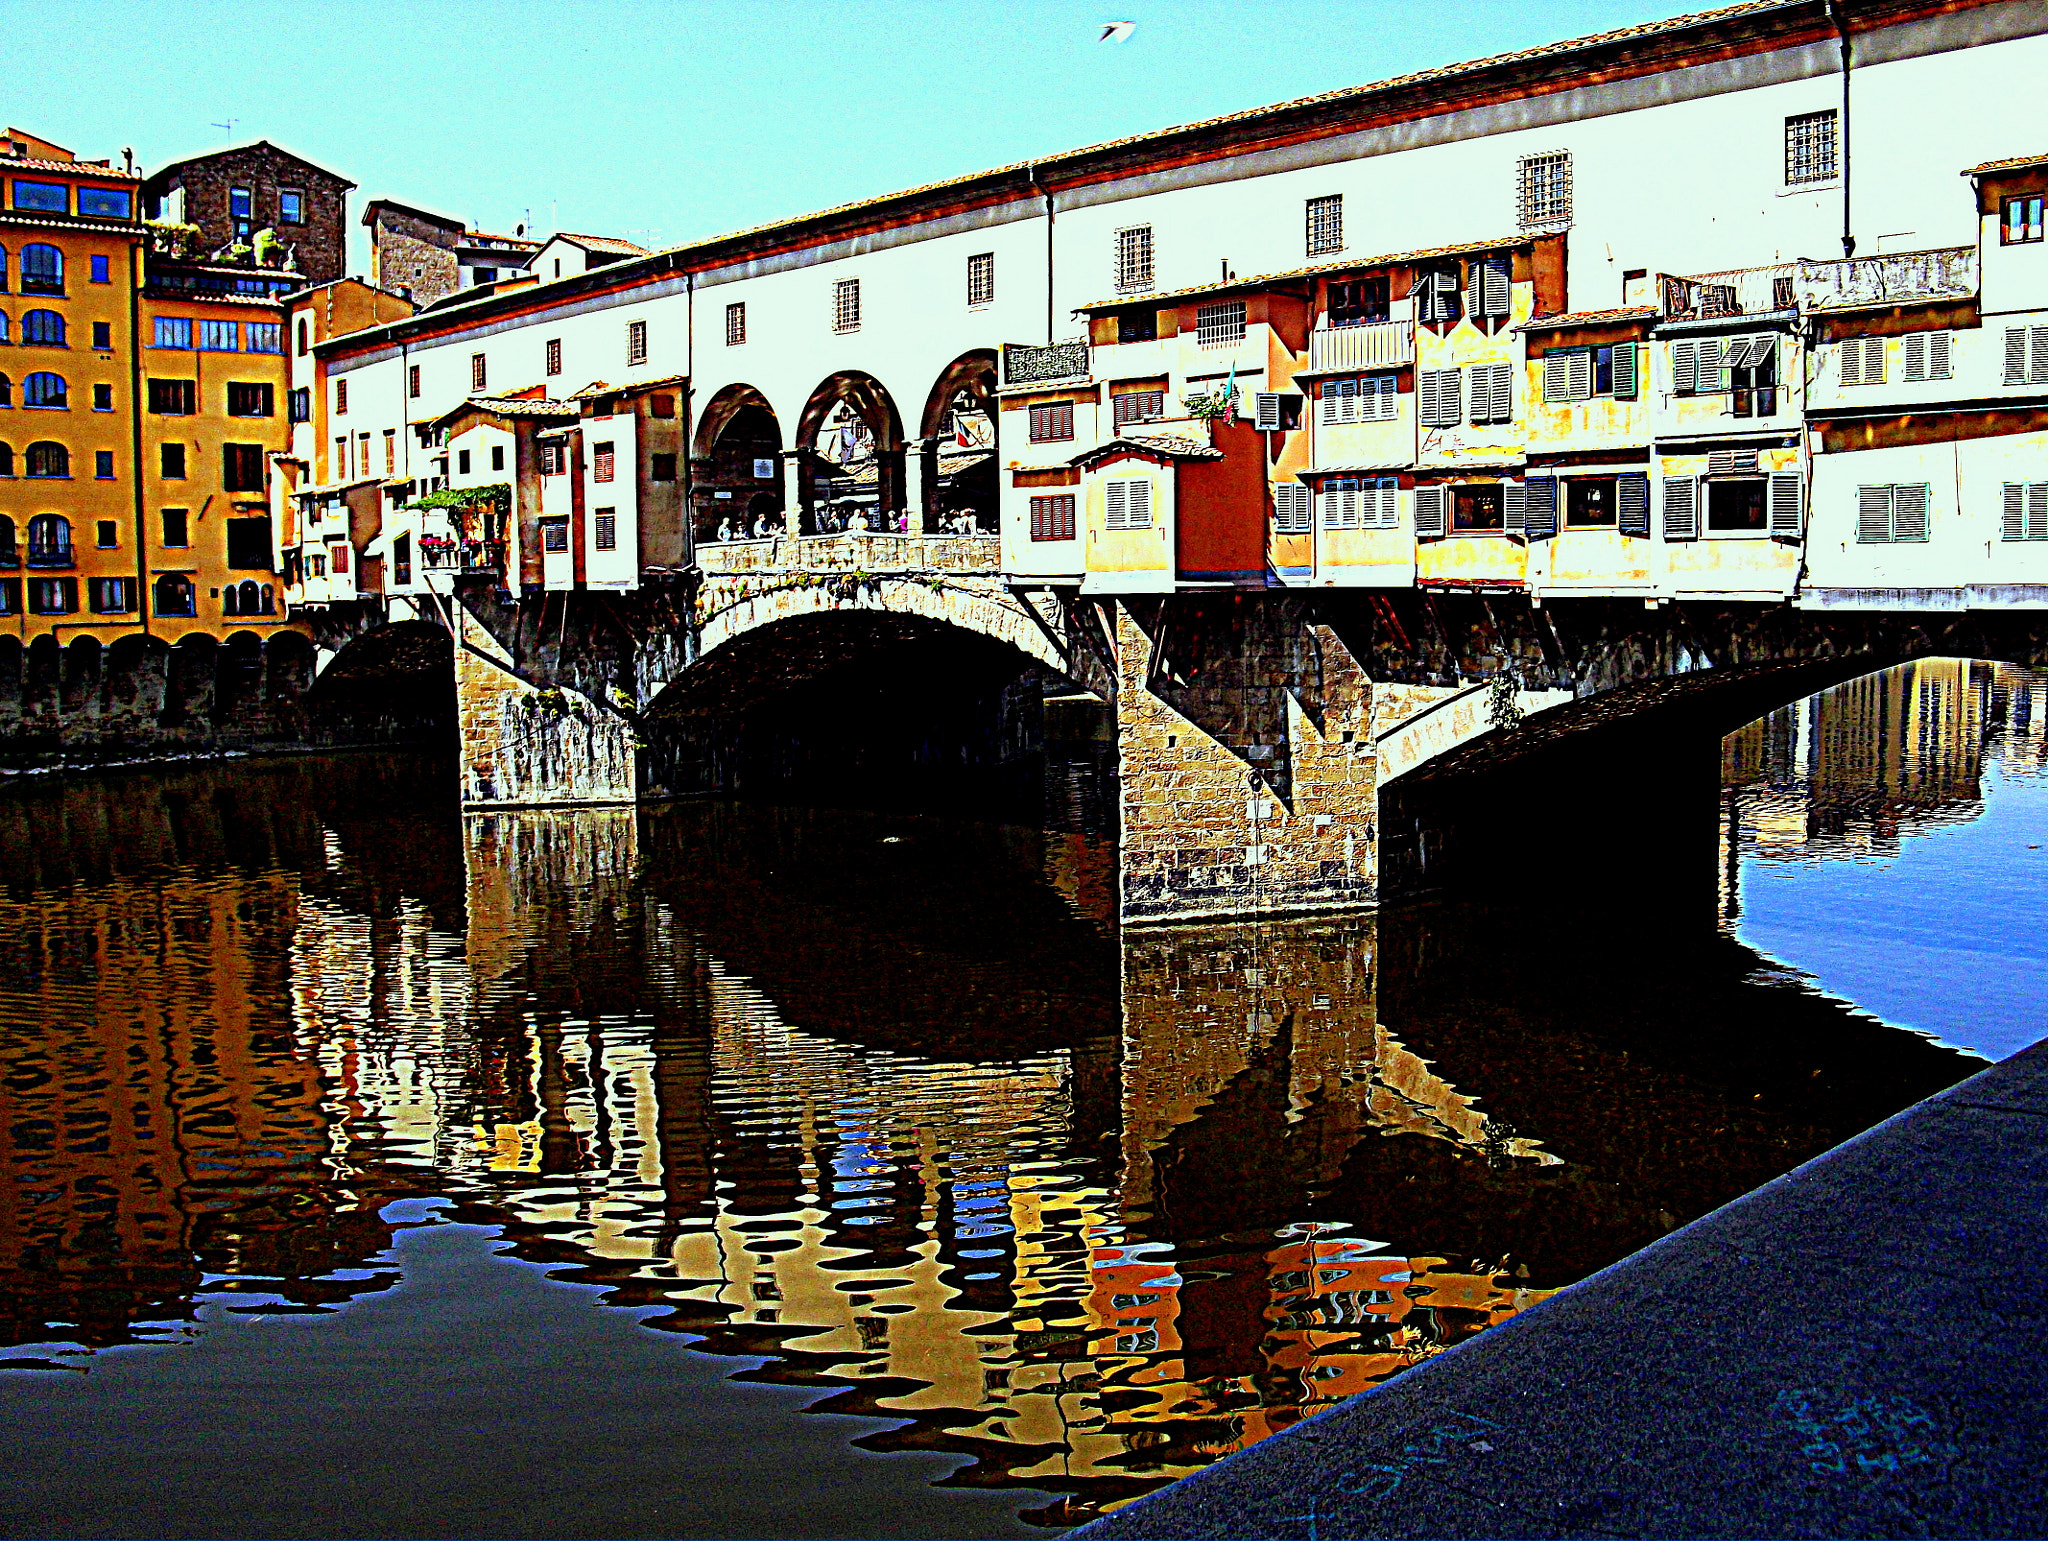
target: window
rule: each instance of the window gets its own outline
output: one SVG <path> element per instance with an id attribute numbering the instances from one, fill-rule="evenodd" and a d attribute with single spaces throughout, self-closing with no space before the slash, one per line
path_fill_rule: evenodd
<path id="1" fill-rule="evenodd" d="M 372 435 L 366 431 L 359 434 L 358 443 L 357 475 L 367 478 L 371 473 L 371 451 Z"/>
<path id="2" fill-rule="evenodd" d="M 222 449 L 223 485 L 227 492 L 262 492 L 264 488 L 263 451 L 261 445 L 223 444 Z"/>
<path id="3" fill-rule="evenodd" d="M 273 565 L 271 523 L 267 515 L 232 518 L 225 521 L 226 545 L 226 565 L 231 569 L 269 571 Z"/>
<path id="4" fill-rule="evenodd" d="M 540 469 L 542 475 L 552 475 L 561 474 L 566 471 L 566 447 L 557 441 L 540 445 Z"/>
<path id="5" fill-rule="evenodd" d="M 1736 417 L 1770 416 L 1778 406 L 1776 372 L 1777 340 L 1769 334 L 1731 341 L 1724 361 L 1731 398 L 1730 411 Z"/>
<path id="6" fill-rule="evenodd" d="M 566 519 L 551 519 L 542 522 L 541 529 L 544 551 L 564 553 L 568 550 L 568 528 Z"/>
<path id="7" fill-rule="evenodd" d="M 860 280 L 855 278 L 836 281 L 834 288 L 834 331 L 841 333 L 848 333 L 859 329 L 861 322 L 861 299 Z"/>
<path id="8" fill-rule="evenodd" d="M 96 546 L 102 549 L 116 548 L 119 544 L 117 522 L 112 520 L 99 520 L 96 525 Z"/>
<path id="9" fill-rule="evenodd" d="M 1461 308 L 1459 274 L 1455 266 L 1425 270 L 1417 274 L 1414 297 L 1418 319 L 1425 322 L 1450 323 L 1459 319 Z"/>
<path id="10" fill-rule="evenodd" d="M 1116 290 L 1121 293 L 1141 292 L 1154 287 L 1154 244 L 1152 226 L 1146 225 L 1117 230 L 1114 236 L 1114 278 Z"/>
<path id="11" fill-rule="evenodd" d="M 1331 283 L 1329 290 L 1329 324 L 1335 328 L 1386 322 L 1389 318 L 1389 281 L 1384 275 Z"/>
<path id="12" fill-rule="evenodd" d="M 991 304 L 995 296 L 995 258 L 993 252 L 969 255 L 967 262 L 967 303 L 970 308 Z"/>
<path id="13" fill-rule="evenodd" d="M 498 268 L 479 266 L 472 269 L 472 276 L 473 285 L 482 285 L 494 283 L 499 275 Z"/>
<path id="14" fill-rule="evenodd" d="M 27 524 L 27 562 L 29 566 L 69 566 L 73 560 L 71 529 L 68 519 L 60 515 L 46 514 L 32 517 Z"/>
<path id="15" fill-rule="evenodd" d="M 1512 418 L 1512 381 L 1514 366 L 1508 363 L 1471 365 L 1469 394 L 1470 420 L 1473 424 L 1510 422 Z"/>
<path id="16" fill-rule="evenodd" d="M 309 327 L 306 319 L 300 318 L 296 324 L 296 356 L 305 357 L 309 351 Z"/>
<path id="17" fill-rule="evenodd" d="M 629 323 L 627 327 L 627 365 L 645 364 L 648 356 L 647 335 L 647 323 L 643 320 L 637 320 Z"/>
<path id="18" fill-rule="evenodd" d="M 1071 493 L 1030 497 L 1029 503 L 1031 541 L 1073 540 L 1076 533 L 1076 498 Z"/>
<path id="19" fill-rule="evenodd" d="M 560 339 L 550 339 L 545 342 L 544 353 L 544 373 L 550 377 L 559 376 L 562 372 L 562 345 Z"/>
<path id="20" fill-rule="evenodd" d="M 1106 527 L 1111 530 L 1151 528 L 1152 523 L 1151 495 L 1152 485 L 1149 479 L 1117 479 L 1104 482 Z"/>
<path id="21" fill-rule="evenodd" d="M 329 547 L 330 571 L 337 576 L 346 575 L 350 569 L 350 553 L 352 548 L 346 544 L 334 544 Z"/>
<path id="22" fill-rule="evenodd" d="M 1837 347 L 1840 384 L 1846 386 L 1884 383 L 1886 376 L 1886 343 L 1882 336 L 1845 338 Z"/>
<path id="23" fill-rule="evenodd" d="M 94 254 L 89 257 L 90 282 L 97 284 L 107 284 L 111 283 L 110 258 L 102 254 Z"/>
<path id="24" fill-rule="evenodd" d="M 68 387 L 63 377 L 51 372 L 39 371 L 28 374 L 23 381 L 22 407 L 58 410 L 68 409 Z"/>
<path id="25" fill-rule="evenodd" d="M 114 410 L 114 400 L 113 385 L 101 383 L 93 385 L 93 411 L 110 412 Z"/>
<path id="26" fill-rule="evenodd" d="M 92 327 L 92 345 L 95 350 L 109 350 L 113 347 L 111 322 L 93 322 Z"/>
<path id="27" fill-rule="evenodd" d="M 1904 339 L 1904 378 L 1908 383 L 1950 379 L 1951 375 L 1951 333 L 1943 331 L 1907 334 Z"/>
<path id="28" fill-rule="evenodd" d="M 307 555 L 305 559 L 308 577 L 319 578 L 325 578 L 328 570 L 328 559 L 325 553 Z"/>
<path id="29" fill-rule="evenodd" d="M 103 480 L 115 479 L 115 453 L 107 450 L 94 451 L 95 459 L 95 478 Z"/>
<path id="30" fill-rule="evenodd" d="M 1030 442 L 1048 442 L 1072 440 L 1074 436 L 1073 406 L 1070 401 L 1029 406 L 1028 411 L 1028 437 Z"/>
<path id="31" fill-rule="evenodd" d="M 158 316 L 154 320 L 154 337 L 153 346 L 157 348 L 189 350 L 193 347 L 193 327 L 190 318 Z"/>
<path id="32" fill-rule="evenodd" d="M 1499 484 L 1487 485 L 1462 485 L 1451 488 L 1451 528 L 1458 531 L 1497 532 L 1505 528 L 1503 489 Z"/>
<path id="33" fill-rule="evenodd" d="M 15 473 L 12 447 L 0 441 L 0 477 L 12 478 Z"/>
<path id="34" fill-rule="evenodd" d="M 1775 386 L 1776 338 L 1771 334 L 1743 337 L 1684 339 L 1670 345 L 1674 393 L 1681 396 L 1728 393 L 1741 383 L 1748 390 L 1763 385 Z M 1882 362 L 1880 353 L 1878 366 L 1881 378 Z"/>
<path id="35" fill-rule="evenodd" d="M 470 364 L 471 390 L 478 391 L 485 389 L 487 385 L 487 370 L 486 355 L 482 353 L 471 354 Z"/>
<path id="36" fill-rule="evenodd" d="M 615 468 L 614 444 L 610 442 L 596 444 L 593 448 L 592 463 L 593 467 L 592 478 L 593 482 L 609 482 L 614 480 Z"/>
<path id="37" fill-rule="evenodd" d="M 1345 530 L 1395 528 L 1398 524 L 1397 494 L 1398 482 L 1392 478 L 1331 477 L 1323 480 L 1319 489 L 1320 518 L 1324 530 Z"/>
<path id="38" fill-rule="evenodd" d="M 413 365 L 408 367 L 408 394 L 410 398 L 417 399 L 422 395 L 421 366 Z"/>
<path id="39" fill-rule="evenodd" d="M 294 424 L 306 423 L 310 422 L 310 387 L 294 388 L 289 394 L 289 421 Z"/>
<path id="40" fill-rule="evenodd" d="M 1824 111 L 1790 117 L 1785 120 L 1785 184 L 1789 186 L 1831 181 L 1837 177 L 1837 112 L 1833 108 Z"/>
<path id="41" fill-rule="evenodd" d="M 673 453 L 653 453 L 650 458 L 650 479 L 655 482 L 674 482 L 677 478 L 677 465 L 678 457 Z"/>
<path id="42" fill-rule="evenodd" d="M 269 417 L 274 415 L 274 386 L 266 382 L 230 382 L 227 386 L 227 412 L 230 417 Z"/>
<path id="43" fill-rule="evenodd" d="M 1543 355 L 1544 401 L 1558 403 L 1609 396 L 1630 401 L 1638 395 L 1638 356 L 1636 343 L 1628 343 L 1605 346 L 1551 350 Z"/>
<path id="44" fill-rule="evenodd" d="M 335 381 L 334 398 L 334 410 L 337 415 L 346 415 L 348 411 L 349 383 L 345 378 Z"/>
<path id="45" fill-rule="evenodd" d="M 472 452 L 467 449 L 462 449 L 457 452 L 457 473 L 461 475 L 468 475 L 471 471 Z"/>
<path id="46" fill-rule="evenodd" d="M 505 466 L 505 453 L 503 445 L 493 445 L 490 450 L 491 462 L 491 470 L 496 471 L 503 471 Z"/>
<path id="47" fill-rule="evenodd" d="M 2003 342 L 2003 384 L 2048 384 L 2048 326 L 2005 327 Z"/>
<path id="48" fill-rule="evenodd" d="M 20 340 L 23 345 L 66 347 L 66 327 L 64 319 L 59 313 L 45 309 L 32 309 L 22 314 Z"/>
<path id="49" fill-rule="evenodd" d="M 1273 527 L 1275 535 L 1301 535 L 1311 533 L 1312 501 L 1310 488 L 1306 484 L 1298 482 L 1273 483 L 1271 490 L 1273 505 Z"/>
<path id="50" fill-rule="evenodd" d="M 1246 334 L 1246 304 L 1242 300 L 1201 305 L 1197 311 L 1197 343 L 1203 347 L 1229 346 L 1242 341 Z"/>
<path id="51" fill-rule="evenodd" d="M 1306 252 L 1310 256 L 1334 254 L 1343 250 L 1343 200 L 1340 194 L 1307 199 L 1306 204 Z"/>
<path id="52" fill-rule="evenodd" d="M 82 215 L 124 219 L 133 218 L 133 198 L 129 190 L 79 187 L 78 192 L 78 212 Z"/>
<path id="53" fill-rule="evenodd" d="M 616 510 L 612 508 L 598 508 L 593 515 L 593 546 L 595 550 L 604 551 L 615 550 L 617 545 L 616 526 Z"/>
<path id="54" fill-rule="evenodd" d="M 41 212 L 70 213 L 69 187 L 64 184 L 16 180 L 13 185 L 13 208 Z"/>
<path id="55" fill-rule="evenodd" d="M 1471 259 L 1467 266 L 1466 307 L 1468 314 L 1475 318 L 1504 318 L 1510 313 L 1511 267 L 1509 258 L 1497 255 Z"/>
<path id="56" fill-rule="evenodd" d="M 677 416 L 676 398 L 672 393 L 654 392 L 648 398 L 647 415 L 653 419 L 672 420 Z"/>
<path id="57" fill-rule="evenodd" d="M 247 352 L 278 355 L 283 352 L 281 323 L 271 322 L 263 323 L 251 322 L 246 325 Z"/>
<path id="58" fill-rule="evenodd" d="M 165 443 L 160 446 L 160 476 L 166 479 L 184 479 L 186 475 L 186 446 L 181 443 Z"/>
<path id="59" fill-rule="evenodd" d="M 412 580 L 412 539 L 408 534 L 399 536 L 394 540 L 392 548 L 393 554 L 394 580 L 399 585 L 409 584 Z"/>
<path id="60" fill-rule="evenodd" d="M 1766 529 L 1766 482 L 1761 478 L 1731 480 L 1710 480 L 1705 483 L 1706 527 L 1709 532 L 1728 533 L 1760 532 Z"/>
<path id="61" fill-rule="evenodd" d="M 196 614 L 196 591 L 188 578 L 179 574 L 168 574 L 158 578 L 154 585 L 154 610 L 157 615 L 165 617 L 190 617 Z"/>
<path id="62" fill-rule="evenodd" d="M 1919 543 L 1928 540 L 1928 487 L 1923 484 L 1897 484 L 1858 487 L 1858 543 Z"/>
<path id="63" fill-rule="evenodd" d="M 1391 373 L 1370 376 L 1324 380 L 1320 388 L 1320 419 L 1323 424 L 1333 426 L 1395 419 L 1398 410 L 1397 377 Z"/>
<path id="64" fill-rule="evenodd" d="M 1518 218 L 1523 230 L 1569 224 L 1571 217 L 1571 162 L 1569 152 L 1559 151 L 1519 158 L 1517 170 Z"/>
<path id="65" fill-rule="evenodd" d="M 23 247 L 20 262 L 20 293 L 63 296 L 63 256 L 57 247 L 43 243 L 33 243 Z"/>
<path id="66" fill-rule="evenodd" d="M 94 613 L 105 614 L 129 613 L 135 609 L 133 579 L 121 577 L 99 577 L 89 580 L 88 591 L 90 608 Z"/>
<path id="67" fill-rule="evenodd" d="M 725 308 L 725 341 L 728 346 L 743 345 L 747 339 L 747 321 L 746 306 L 744 302 L 728 303 Z"/>
<path id="68" fill-rule="evenodd" d="M 77 579 L 68 577 L 34 579 L 29 584 L 31 612 L 39 614 L 70 614 L 77 610 Z"/>
<path id="69" fill-rule="evenodd" d="M 239 351 L 239 323 L 234 321 L 201 320 L 199 329 L 200 337 L 199 347 L 203 351 Z"/>
<path id="70" fill-rule="evenodd" d="M 69 477 L 69 451 L 64 445 L 51 441 L 39 441 L 28 446 L 24 456 L 25 475 L 32 478 L 64 479 Z"/>
<path id="71" fill-rule="evenodd" d="M 2004 198 L 2002 206 L 2001 229 L 2001 244 L 2019 244 L 2041 242 L 2044 238 L 2044 195 L 2036 193 Z"/>
<path id="72" fill-rule="evenodd" d="M 1436 371 L 1424 370 L 1417 373 L 1419 421 L 1426 427 L 1454 426 L 1461 422 L 1463 409 L 1461 370 L 1450 369 Z"/>
<path id="73" fill-rule="evenodd" d="M 249 188 L 234 187 L 229 190 L 229 215 L 234 235 L 242 240 L 248 238 L 253 230 L 253 194 Z"/>
<path id="74" fill-rule="evenodd" d="M 304 224 L 304 196 L 301 190 L 280 188 L 279 193 L 279 224 Z"/>
<path id="75" fill-rule="evenodd" d="M 1617 485 L 1614 477 L 1571 478 L 1565 482 L 1565 527 L 1570 528 L 1614 528 L 1618 523 Z"/>
<path id="76" fill-rule="evenodd" d="M 2002 488 L 2001 537 L 2004 541 L 2048 541 L 2048 481 L 2027 484 L 2005 483 Z"/>
<path id="77" fill-rule="evenodd" d="M 384 448 L 384 467 L 387 477 L 396 473 L 396 430 L 386 429 L 383 434 Z"/>
<path id="78" fill-rule="evenodd" d="M 1112 411 L 1113 427 L 1120 429 L 1129 423 L 1162 416 L 1164 409 L 1164 389 L 1141 389 L 1112 393 Z"/>
<path id="79" fill-rule="evenodd" d="M 17 578 L 0 580 L 0 615 L 13 615 L 19 613 L 22 599 L 21 580 Z"/>

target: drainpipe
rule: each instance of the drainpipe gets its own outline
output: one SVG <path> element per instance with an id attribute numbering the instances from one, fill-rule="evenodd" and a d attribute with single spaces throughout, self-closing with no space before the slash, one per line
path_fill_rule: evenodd
<path id="1" fill-rule="evenodd" d="M 1827 12 L 1838 34 L 1840 45 L 1841 100 L 1840 115 L 1843 230 L 1841 239 L 1844 259 L 1852 259 L 1856 252 L 1852 224 L 1851 191 L 1851 91 L 1852 47 L 1843 0 L 1825 0 Z"/>
<path id="2" fill-rule="evenodd" d="M 145 401 L 142 348 L 140 341 L 140 295 L 144 274 L 142 246 L 146 236 L 131 245 L 130 308 L 131 400 L 129 414 L 131 425 L 131 462 L 134 511 L 136 578 L 137 584 L 136 603 L 143 636 L 150 633 L 150 593 L 147 577 L 148 552 L 142 426 Z"/>

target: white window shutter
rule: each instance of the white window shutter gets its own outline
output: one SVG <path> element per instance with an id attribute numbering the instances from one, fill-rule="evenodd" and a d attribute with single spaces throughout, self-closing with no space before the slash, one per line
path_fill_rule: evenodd
<path id="1" fill-rule="evenodd" d="M 1699 343 L 1697 388 L 1700 393 L 1724 393 L 1729 390 L 1728 369 L 1723 339 L 1701 339 Z"/>
<path id="2" fill-rule="evenodd" d="M 1425 426 L 1437 425 L 1440 418 L 1437 371 L 1418 371 L 1417 380 L 1419 422 Z"/>
<path id="3" fill-rule="evenodd" d="M 1494 422 L 1505 423 L 1512 420 L 1512 387 L 1513 365 L 1505 363 L 1493 365 L 1489 396 L 1490 417 Z"/>
<path id="4" fill-rule="evenodd" d="M 1892 487 L 1888 485 L 1870 486 L 1859 487 L 1858 498 L 1858 543 L 1886 542 L 1892 538 Z"/>
<path id="5" fill-rule="evenodd" d="M 1370 379 L 1369 384 L 1373 387 L 1370 405 L 1372 409 L 1368 415 L 1374 420 L 1391 421 L 1398 415 L 1397 380 L 1394 375 L 1382 375 Z"/>
<path id="6" fill-rule="evenodd" d="M 1510 312 L 1510 272 L 1507 258 L 1490 258 L 1484 265 L 1484 293 L 1485 313 L 1491 316 L 1506 317 Z"/>
<path id="7" fill-rule="evenodd" d="M 1108 529 L 1116 530 L 1125 528 L 1127 523 L 1127 507 L 1126 482 L 1112 480 L 1105 483 L 1105 524 Z"/>
<path id="8" fill-rule="evenodd" d="M 1862 352 L 1860 339 L 1852 338 L 1841 342 L 1837 348 L 1839 384 L 1845 387 L 1863 383 L 1861 376 Z"/>
<path id="9" fill-rule="evenodd" d="M 1592 395 L 1594 354 L 1589 350 L 1583 350 L 1570 355 L 1570 366 L 1569 395 L 1572 400 L 1589 400 Z"/>
<path id="10" fill-rule="evenodd" d="M 1691 392 L 1697 389 L 1698 346 L 1696 340 L 1679 340 L 1671 345 L 1671 355 L 1674 391 L 1681 393 Z"/>
<path id="11" fill-rule="evenodd" d="M 1893 538 L 1897 541 L 1923 542 L 1928 538 L 1928 488 L 1921 484 L 1902 484 L 1893 488 Z"/>
<path id="12" fill-rule="evenodd" d="M 1527 487 L 1525 483 L 1509 482 L 1502 486 L 1503 522 L 1504 533 L 1511 535 L 1527 535 Z"/>
<path id="13" fill-rule="evenodd" d="M 1914 333 L 1906 336 L 1903 343 L 1904 361 L 1903 379 L 1908 382 L 1919 382 L 1927 379 L 1927 334 Z"/>
<path id="14" fill-rule="evenodd" d="M 1545 355 L 1543 361 L 1544 397 L 1547 402 L 1561 402 L 1575 399 L 1572 386 L 1573 362 L 1575 355 L 1559 351 L 1554 351 Z"/>
<path id="15" fill-rule="evenodd" d="M 1415 489 L 1415 532 L 1418 537 L 1437 537 L 1445 534 L 1445 490 L 1441 487 L 1423 487 Z"/>
<path id="16" fill-rule="evenodd" d="M 1931 380 L 1943 380 L 1951 378 L 1951 339 L 1949 331 L 1943 330 L 1927 334 L 1927 378 Z"/>
<path id="17" fill-rule="evenodd" d="M 1864 338 L 1865 355 L 1863 365 L 1863 378 L 1865 383 L 1883 383 L 1887 377 L 1886 341 L 1881 335 Z"/>
<path id="18" fill-rule="evenodd" d="M 2007 385 L 2027 383 L 2027 327 L 2007 327 L 2004 332 L 2003 367 L 2003 383 Z"/>
<path id="19" fill-rule="evenodd" d="M 1255 392 L 1254 397 L 1254 427 L 1262 432 L 1278 431 L 1280 427 L 1280 396 L 1275 392 Z"/>
<path id="20" fill-rule="evenodd" d="M 1798 538 L 1803 530 L 1802 478 L 1796 473 L 1774 473 L 1769 477 L 1768 500 L 1768 531 L 1773 537 Z"/>
<path id="21" fill-rule="evenodd" d="M 1377 489 L 1377 527 L 1384 529 L 1399 528 L 1397 485 L 1389 479 Z M 2048 485 L 2041 490 L 2048 494 Z"/>
<path id="22" fill-rule="evenodd" d="M 1335 425 L 1339 420 L 1338 416 L 1340 399 L 1334 388 L 1336 381 L 1325 381 L 1321 387 L 1320 408 L 1319 414 L 1321 422 L 1325 425 Z"/>
<path id="23" fill-rule="evenodd" d="M 1460 424 L 1464 419 L 1463 385 L 1464 371 L 1457 369 L 1441 371 L 1440 403 L 1446 427 Z M 2041 335 L 2048 338 L 2048 330 L 2044 330 Z"/>
<path id="24" fill-rule="evenodd" d="M 1468 315 L 1475 318 L 1486 315 L 1484 278 L 1485 264 L 1484 259 L 1474 258 L 1468 264 L 1465 297 L 1465 308 Z"/>
<path id="25" fill-rule="evenodd" d="M 1128 519 L 1131 528 L 1150 528 L 1152 523 L 1151 495 L 1154 485 L 1148 480 L 1135 480 L 1129 483 L 1128 506 Z"/>
<path id="26" fill-rule="evenodd" d="M 1697 538 L 1698 530 L 1697 505 L 1697 484 L 1694 478 L 1687 476 L 1668 476 L 1663 479 L 1663 534 L 1666 541 L 1689 541 Z"/>
<path id="27" fill-rule="evenodd" d="M 2039 482 L 2026 485 L 2026 535 L 2029 540 L 2048 541 L 2048 482 Z"/>
<path id="28" fill-rule="evenodd" d="M 2002 486 L 2001 539 L 2008 542 L 2020 541 L 2026 538 L 2024 515 L 2024 494 L 2027 489 L 2020 484 L 2007 483 Z"/>

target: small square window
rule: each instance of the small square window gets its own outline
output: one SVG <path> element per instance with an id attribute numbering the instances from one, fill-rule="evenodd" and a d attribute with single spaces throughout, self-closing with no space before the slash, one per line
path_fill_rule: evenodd
<path id="1" fill-rule="evenodd" d="M 93 410 L 107 412 L 114 410 L 114 397 L 112 384 L 101 384 L 93 385 Z"/>
<path id="2" fill-rule="evenodd" d="M 655 482 L 674 482 L 677 478 L 677 456 L 672 453 L 653 453 L 650 458 L 650 479 Z"/>
<path id="3" fill-rule="evenodd" d="M 109 350 L 113 347 L 111 322 L 93 322 L 92 327 L 92 347 L 97 350 Z"/>
<path id="4" fill-rule="evenodd" d="M 2044 200 L 2044 194 L 2035 193 L 2008 197 L 2003 201 L 2001 225 L 2001 244 L 2021 244 L 2042 242 L 2044 238 Z"/>
<path id="5" fill-rule="evenodd" d="M 1030 442 L 1051 442 L 1072 440 L 1074 436 L 1073 406 L 1070 401 L 1030 406 L 1028 410 L 1028 435 Z"/>
<path id="6" fill-rule="evenodd" d="M 104 549 L 116 548 L 119 544 L 117 522 L 112 520 L 102 520 L 97 522 L 96 535 L 96 543 L 99 548 Z"/>
<path id="7" fill-rule="evenodd" d="M 90 281 L 97 284 L 111 283 L 110 259 L 107 255 L 95 254 L 90 256 Z"/>
<path id="8" fill-rule="evenodd" d="M 1617 525 L 1616 481 L 1610 477 L 1569 479 L 1565 483 L 1565 521 L 1568 528 L 1609 528 Z"/>
<path id="9" fill-rule="evenodd" d="M 1832 181 L 1837 177 L 1837 110 L 1830 110 L 1790 117 L 1785 120 L 1785 183 L 1789 186 Z"/>
<path id="10" fill-rule="evenodd" d="M 160 446 L 160 475 L 166 479 L 184 479 L 186 475 L 186 446 L 181 443 L 165 443 Z"/>
<path id="11" fill-rule="evenodd" d="M 1072 540 L 1076 533 L 1076 496 L 1070 494 L 1031 497 L 1029 501 L 1030 539 L 1034 541 Z"/>

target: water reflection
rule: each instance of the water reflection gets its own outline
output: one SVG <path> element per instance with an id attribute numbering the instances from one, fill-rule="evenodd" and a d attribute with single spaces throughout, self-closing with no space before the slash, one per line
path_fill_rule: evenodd
<path id="1" fill-rule="evenodd" d="M 442 768 L 397 758 L 341 757 L 78 784 L 0 803 L 0 924 L 19 939 L 0 975 L 0 1064 L 6 1099 L 0 1287 L 15 1364 L 93 1364 L 89 1350 L 204 1334 L 207 1309 L 254 1317 L 328 1312 L 397 1282 L 391 1201 L 440 1194 L 528 1261 L 553 1265 L 733 1366 L 734 1379 L 813 1389 L 812 1414 L 860 1414 L 875 1479 L 859 1500 L 838 1494 L 840 1533 L 899 1534 L 932 1472 L 903 1452 L 950 1456 L 944 1491 L 1003 1490 L 1029 1527 L 1070 1525 L 1397 1373 L 1969 1072 L 1977 1062 L 1826 1001 L 1725 934 L 1685 935 L 1639 903 L 1557 924 L 1518 905 L 1425 907 L 1365 919 L 1115 934 L 1113 853 L 1098 837 L 919 819 L 708 805 L 460 819 L 434 794 Z M 743 1446 L 719 1457 L 767 1499 L 783 1467 Z M 366 1361 L 361 1406 L 372 1417 L 386 1388 Z M 845 1425 L 817 1417 L 817 1441 L 845 1440 Z M 531 1451 L 534 1413 L 507 1409 Z"/>

